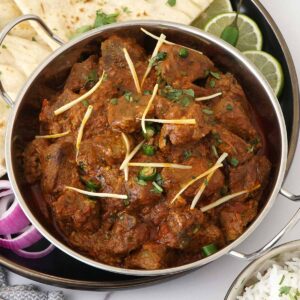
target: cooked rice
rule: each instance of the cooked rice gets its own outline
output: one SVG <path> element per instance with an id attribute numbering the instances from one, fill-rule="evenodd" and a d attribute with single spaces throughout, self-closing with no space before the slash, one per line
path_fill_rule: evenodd
<path id="1" fill-rule="evenodd" d="M 264 274 L 258 273 L 257 276 L 258 282 L 246 288 L 242 296 L 237 297 L 238 300 L 280 300 L 284 299 L 289 300 L 296 300 L 300 299 L 300 258 L 294 258 L 284 263 L 284 267 L 277 264 L 273 264 Z"/>

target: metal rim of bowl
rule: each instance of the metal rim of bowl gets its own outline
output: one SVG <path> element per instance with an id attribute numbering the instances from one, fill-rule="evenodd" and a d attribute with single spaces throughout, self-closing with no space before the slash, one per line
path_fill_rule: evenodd
<path id="1" fill-rule="evenodd" d="M 110 289 L 132 287 L 136 287 L 141 285 L 154 283 L 174 276 L 174 275 L 161 276 L 157 277 L 152 277 L 137 279 L 132 280 L 129 285 L 127 284 L 117 284 L 113 282 L 112 286 L 110 282 L 105 283 L 92 281 L 88 281 L 69 279 L 63 278 L 42 273 L 38 271 L 34 271 L 26 267 L 21 266 L 5 258 L 1 258 L 1 263 L 8 268 L 17 273 L 32 278 L 36 280 L 59 285 L 89 289 Z M 274 21 L 266 10 L 258 0 L 253 0 L 254 4 L 261 12 L 273 30 L 282 49 L 287 62 L 289 73 L 293 82 L 292 89 L 293 96 L 294 120 L 292 129 L 291 142 L 289 149 L 289 153 L 287 165 L 287 170 L 289 169 L 294 155 L 297 144 L 299 125 L 299 97 L 298 84 L 296 72 L 291 55 L 284 39 L 277 26 Z"/>

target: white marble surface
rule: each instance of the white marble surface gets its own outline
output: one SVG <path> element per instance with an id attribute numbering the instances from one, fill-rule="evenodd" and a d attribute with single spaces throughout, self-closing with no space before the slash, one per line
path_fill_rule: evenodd
<path id="1" fill-rule="evenodd" d="M 63 290 L 68 300 L 99 300 L 103 299 L 118 300 L 134 300 L 171 299 L 175 300 L 180 299 L 190 300 L 195 299 L 218 300 L 223 299 L 229 287 L 236 276 L 246 265 L 246 263 L 227 256 L 213 263 L 198 270 L 190 274 L 169 282 L 150 287 L 116 292 L 109 294 L 102 292 L 94 292 L 78 291 L 65 289 Z M 300 38 L 299 34 L 300 22 L 299 14 L 300 10 L 300 0 L 261 0 L 274 18 L 286 39 L 288 45 L 292 53 L 299 77 L 300 77 Z M 279 195 L 276 203 L 267 217 L 250 238 L 239 247 L 240 250 L 250 251 L 258 248 L 267 242 L 269 238 L 277 233 L 284 225 L 299 206 L 299 203 L 292 203 Z M 300 146 L 299 142 L 294 162 L 288 177 L 285 183 L 285 188 L 295 193 L 300 193 L 300 187 L 299 183 L 300 173 L 300 156 L 299 154 Z M 54 290 L 58 288 L 33 282 L 25 278 L 9 273 L 9 278 L 11 283 L 16 284 L 33 283 L 45 290 Z M 299 224 L 282 239 L 281 243 L 300 238 L 300 224 Z"/>

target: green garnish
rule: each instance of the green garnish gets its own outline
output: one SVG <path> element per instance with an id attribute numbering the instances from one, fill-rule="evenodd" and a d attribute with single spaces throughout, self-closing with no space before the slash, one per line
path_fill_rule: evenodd
<path id="1" fill-rule="evenodd" d="M 130 204 L 130 200 L 128 198 L 123 200 L 124 206 L 129 206 Z"/>
<path id="2" fill-rule="evenodd" d="M 143 153 L 148 156 L 153 156 L 155 154 L 156 150 L 154 146 L 150 145 L 144 144 L 142 148 L 143 149 Z"/>
<path id="3" fill-rule="evenodd" d="M 291 287 L 289 286 L 284 286 L 280 288 L 279 291 L 279 296 L 286 295 L 288 295 L 290 293 Z"/>
<path id="4" fill-rule="evenodd" d="M 125 101 L 132 102 L 133 100 L 132 92 L 128 91 L 127 90 L 124 94 L 124 98 L 127 100 Z"/>
<path id="5" fill-rule="evenodd" d="M 186 95 L 193 97 L 195 97 L 195 93 L 193 89 L 187 89 L 183 90 L 183 93 Z"/>
<path id="6" fill-rule="evenodd" d="M 168 85 L 162 90 L 161 91 L 161 95 L 167 98 L 173 102 L 180 102 L 180 101 L 185 95 L 190 97 L 194 98 L 195 94 L 194 90 L 192 89 L 187 89 L 179 90 L 181 89 L 176 89 L 169 85 Z"/>
<path id="7" fill-rule="evenodd" d="M 237 158 L 233 157 L 230 159 L 230 163 L 233 167 L 237 167 L 239 163 L 239 160 Z"/>
<path id="8" fill-rule="evenodd" d="M 147 184 L 148 183 L 144 180 L 140 179 L 137 177 L 135 179 L 136 183 L 142 186 L 146 186 Z"/>
<path id="9" fill-rule="evenodd" d="M 153 184 L 154 188 L 150 190 L 153 192 L 158 193 L 162 193 L 163 192 L 163 188 L 160 186 L 154 181 L 153 183 L 152 181 L 152 186 Z"/>
<path id="10" fill-rule="evenodd" d="M 146 133 L 143 132 L 143 135 L 145 139 L 149 139 L 155 135 L 156 131 L 154 127 L 150 125 L 146 125 Z"/>
<path id="11" fill-rule="evenodd" d="M 249 145 L 249 147 L 248 145 L 246 149 L 248 153 L 250 153 L 254 152 L 255 146 L 253 145 Z"/>
<path id="12" fill-rule="evenodd" d="M 122 7 L 122 11 L 127 14 L 131 14 L 132 13 L 128 7 L 126 6 L 124 7 Z"/>
<path id="13" fill-rule="evenodd" d="M 211 79 L 209 83 L 210 87 L 213 88 L 214 88 L 216 83 L 215 80 Z"/>
<path id="14" fill-rule="evenodd" d="M 227 195 L 228 193 L 228 185 L 227 187 L 226 185 L 222 187 L 220 191 L 220 194 L 222 197 Z"/>
<path id="15" fill-rule="evenodd" d="M 158 52 L 158 54 L 152 58 L 150 60 L 150 65 L 152 66 L 156 64 L 157 62 L 165 60 L 167 56 L 167 53 L 165 52 Z"/>
<path id="16" fill-rule="evenodd" d="M 118 103 L 118 98 L 112 98 L 110 101 L 111 104 L 113 105 L 117 105 Z"/>
<path id="17" fill-rule="evenodd" d="M 185 96 L 181 99 L 180 104 L 184 107 L 186 107 L 190 105 L 191 101 L 191 99 L 187 96 Z"/>
<path id="18" fill-rule="evenodd" d="M 98 77 L 97 72 L 98 71 L 94 69 L 90 71 L 87 76 L 86 76 L 84 85 L 85 85 L 89 83 L 93 83 L 97 82 Z"/>
<path id="19" fill-rule="evenodd" d="M 206 108 L 204 108 L 203 110 L 202 108 L 202 112 L 208 115 L 213 115 L 214 112 L 210 109 Z"/>
<path id="20" fill-rule="evenodd" d="M 95 184 L 94 182 L 90 181 L 86 181 L 85 184 L 87 190 L 92 192 L 96 192 L 101 188 L 101 184 Z"/>
<path id="21" fill-rule="evenodd" d="M 227 104 L 226 107 L 227 112 L 228 111 L 232 111 L 233 110 L 233 106 L 231 104 Z"/>
<path id="22" fill-rule="evenodd" d="M 279 283 L 281 285 L 283 282 L 285 278 L 285 275 L 283 275 Z"/>
<path id="23" fill-rule="evenodd" d="M 156 177 L 156 168 L 149 167 L 145 167 L 141 169 L 138 175 L 138 178 L 143 180 L 146 181 L 150 181 L 155 179 Z"/>
<path id="24" fill-rule="evenodd" d="M 169 0 L 165 3 L 172 7 L 176 5 L 176 0 Z"/>
<path id="25" fill-rule="evenodd" d="M 218 250 L 215 244 L 210 244 L 208 245 L 207 245 L 203 247 L 202 248 L 202 252 L 205 257 L 206 257 L 210 256 L 218 251 Z"/>
<path id="26" fill-rule="evenodd" d="M 160 173 L 157 173 L 155 181 L 161 186 L 163 186 L 163 179 Z"/>
<path id="27" fill-rule="evenodd" d="M 204 185 L 207 186 L 208 185 L 208 181 L 206 177 L 203 181 Z"/>
<path id="28" fill-rule="evenodd" d="M 93 29 L 93 26 L 87 25 L 83 25 L 85 26 L 79 27 L 79 28 L 75 30 L 75 32 L 70 35 L 69 38 L 69 39 L 73 39 L 79 36 L 84 33 L 89 31 Z"/>
<path id="29" fill-rule="evenodd" d="M 148 90 L 145 90 L 143 93 L 143 95 L 152 95 L 152 91 Z"/>
<path id="30" fill-rule="evenodd" d="M 179 56 L 182 58 L 184 58 L 188 57 L 188 53 L 189 55 L 188 49 L 184 48 L 180 48 L 179 51 Z"/>
<path id="31" fill-rule="evenodd" d="M 220 79 L 220 74 L 221 73 L 217 72 L 210 71 L 210 75 L 217 79 Z"/>
<path id="32" fill-rule="evenodd" d="M 187 160 L 192 156 L 192 152 L 190 150 L 186 150 L 183 152 L 183 156 L 184 160 Z"/>
<path id="33" fill-rule="evenodd" d="M 82 104 L 86 107 L 90 106 L 89 105 L 88 99 L 87 101 L 86 99 L 82 101 Z"/>
<path id="34" fill-rule="evenodd" d="M 212 132 L 213 137 L 218 144 L 221 144 L 223 142 L 221 138 L 220 139 L 220 135 L 216 132 Z"/>
<path id="35" fill-rule="evenodd" d="M 119 13 L 107 14 L 106 14 L 101 10 L 97 10 L 96 13 L 96 18 L 94 23 L 93 28 L 97 28 L 102 26 L 114 23 L 117 21 L 117 17 L 119 16 Z"/>

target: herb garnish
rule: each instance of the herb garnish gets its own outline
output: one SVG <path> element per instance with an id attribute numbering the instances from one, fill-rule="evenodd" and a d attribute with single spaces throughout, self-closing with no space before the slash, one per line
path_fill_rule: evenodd
<path id="1" fill-rule="evenodd" d="M 231 104 L 227 104 L 226 107 L 227 112 L 228 111 L 232 111 L 233 110 L 233 106 Z"/>
<path id="2" fill-rule="evenodd" d="M 289 286 L 284 286 L 280 288 L 279 291 L 279 296 L 286 295 L 288 295 L 290 293 L 291 287 Z"/>
<path id="3" fill-rule="evenodd" d="M 176 0 L 169 0 L 165 3 L 172 7 L 176 5 Z"/>
<path id="4" fill-rule="evenodd" d="M 230 163 L 233 167 L 237 167 L 239 163 L 239 160 L 237 158 L 233 157 L 230 159 Z"/>
<path id="5" fill-rule="evenodd" d="M 101 188 L 101 184 L 95 184 L 94 182 L 90 181 L 86 181 L 85 184 L 87 190 L 92 192 L 96 192 Z"/>
<path id="6" fill-rule="evenodd" d="M 190 150 L 186 150 L 183 152 L 183 156 L 184 160 L 187 160 L 192 156 L 192 152 Z"/>
<path id="7" fill-rule="evenodd" d="M 89 105 L 88 99 L 87 101 L 86 99 L 82 101 L 82 104 L 86 107 L 90 106 Z"/>
<path id="8" fill-rule="evenodd" d="M 132 102 L 133 100 L 132 92 L 128 91 L 127 90 L 124 94 L 124 98 L 127 100 L 125 101 Z"/>
<path id="9" fill-rule="evenodd" d="M 145 90 L 143 93 L 143 95 L 152 95 L 152 91 L 148 90 Z"/>
<path id="10" fill-rule="evenodd" d="M 96 83 L 98 78 L 96 77 L 98 77 L 97 73 L 98 72 L 94 69 L 90 71 L 87 76 L 86 76 L 84 85 L 87 85 L 89 83 Z"/>
<path id="11" fill-rule="evenodd" d="M 151 68 L 153 66 L 160 61 L 162 61 L 166 59 L 167 55 L 167 53 L 165 52 L 158 52 L 158 54 L 152 58 L 150 60 L 150 64 Z"/>
<path id="12" fill-rule="evenodd" d="M 188 53 L 189 55 L 188 49 L 184 48 L 180 48 L 179 51 L 179 56 L 182 58 L 184 58 L 188 57 Z"/>
<path id="13" fill-rule="evenodd" d="M 143 180 L 138 178 L 137 176 L 135 179 L 136 183 L 142 186 L 146 186 L 147 184 L 147 182 Z"/>
<path id="14" fill-rule="evenodd" d="M 214 112 L 210 109 L 206 108 L 204 108 L 203 110 L 202 108 L 202 112 L 208 115 L 213 115 Z"/>
<path id="15" fill-rule="evenodd" d="M 195 95 L 195 93 L 193 89 L 176 89 L 169 85 L 168 85 L 162 90 L 161 91 L 161 95 L 165 97 L 173 102 L 178 103 L 185 107 L 189 105 L 192 99 Z"/>
<path id="16" fill-rule="evenodd" d="M 118 103 L 118 98 L 112 98 L 110 101 L 111 104 L 113 105 L 117 105 Z"/>
<path id="17" fill-rule="evenodd" d="M 151 188 L 151 192 L 157 193 L 161 194 L 163 192 L 163 188 L 154 181 L 153 183 L 152 181 L 152 185 L 155 187 L 152 189 Z"/>
<path id="18" fill-rule="evenodd" d="M 215 80 L 211 79 L 209 83 L 210 87 L 213 88 L 214 88 L 216 83 L 215 84 Z"/>
<path id="19" fill-rule="evenodd" d="M 210 75 L 219 80 L 220 78 L 220 74 L 221 73 L 217 72 L 210 71 Z"/>

